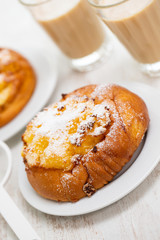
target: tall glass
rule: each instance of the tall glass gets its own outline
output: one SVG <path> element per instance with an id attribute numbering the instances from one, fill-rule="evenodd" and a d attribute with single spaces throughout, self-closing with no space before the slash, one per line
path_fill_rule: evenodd
<path id="1" fill-rule="evenodd" d="M 97 16 L 94 9 L 90 6 L 87 0 L 18 0 L 23 4 L 28 7 L 31 12 L 33 16 L 38 22 L 46 31 L 57 45 L 62 51 L 70 60 L 72 64 L 73 68 L 82 71 L 89 70 L 93 68 L 97 62 L 98 62 L 107 54 L 110 49 L 110 46 L 106 38 L 106 33 L 103 26 L 101 21 Z"/>
<path id="2" fill-rule="evenodd" d="M 98 0 L 88 0 L 90 4 L 96 8 L 97 12 L 101 17 L 106 24 L 124 45 L 128 50 L 131 54 L 140 64 L 141 69 L 146 73 L 152 76 L 156 76 L 160 75 L 160 0 Z"/>

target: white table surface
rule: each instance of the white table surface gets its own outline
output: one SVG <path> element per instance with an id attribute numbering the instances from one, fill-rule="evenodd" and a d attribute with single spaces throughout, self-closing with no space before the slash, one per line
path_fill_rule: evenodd
<path id="1" fill-rule="evenodd" d="M 7 191 L 40 236 L 42 240 L 50 240 L 54 239 L 61 240 L 103 240 L 101 239 L 110 240 L 160 240 L 160 163 L 154 170 L 146 180 L 136 189 L 128 195 L 116 203 L 99 211 L 82 216 L 72 217 L 57 217 L 44 214 L 31 207 L 23 198 L 18 187 L 18 163 L 22 160 L 20 155 L 21 143 L 21 135 L 25 129 L 6 142 L 12 150 L 14 164 L 10 180 L 6 186 Z M 135 81 L 144 82 L 160 89 L 160 78 L 152 79 L 144 75 L 139 72 L 135 63 L 126 51 L 117 40 L 113 38 L 114 50 L 109 58 L 98 68 L 91 72 L 85 73 L 78 73 L 71 70 L 66 60 L 61 54 L 57 48 L 49 38 L 31 17 L 28 11 L 15 0 L 0 0 L 0 46 L 4 46 L 13 47 L 19 45 L 33 45 L 44 46 L 53 52 L 53 61 L 56 62 L 59 70 L 59 77 L 57 86 L 50 100 L 52 102 L 59 99 L 61 93 L 65 93 L 84 85 L 94 83 L 103 83 L 121 81 Z M 0 214 L 0 240 L 16 240 L 17 238 Z"/>

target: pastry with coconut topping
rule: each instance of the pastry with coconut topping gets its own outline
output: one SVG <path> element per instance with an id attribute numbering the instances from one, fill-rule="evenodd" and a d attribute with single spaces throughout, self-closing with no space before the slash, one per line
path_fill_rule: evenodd
<path id="1" fill-rule="evenodd" d="M 21 54 L 10 49 L 4 48 L 0 48 L 0 127 L 2 127 L 7 124 L 19 114 L 26 104 L 27 104 L 33 93 L 36 85 L 36 76 L 34 71 L 28 60 L 24 58 Z"/>
<path id="2" fill-rule="evenodd" d="M 90 197 L 98 189 L 102 187 L 113 179 L 113 178 L 129 160 L 139 145 L 148 127 L 149 121 L 148 111 L 145 104 L 141 98 L 126 89 L 116 85 L 90 85 L 76 90 L 71 93 L 62 95 L 61 101 L 53 104 L 37 115 L 28 125 L 23 137 L 23 145 L 22 154 L 26 168 L 27 177 L 33 188 L 42 196 L 49 199 L 60 201 L 76 201 L 86 196 Z"/>

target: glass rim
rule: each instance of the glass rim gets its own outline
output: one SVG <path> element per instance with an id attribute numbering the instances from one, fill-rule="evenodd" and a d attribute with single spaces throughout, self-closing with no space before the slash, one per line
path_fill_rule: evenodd
<path id="1" fill-rule="evenodd" d="M 93 0 L 88 0 L 88 1 L 93 7 L 100 8 L 110 8 L 121 4 L 128 1 L 130 0 L 120 0 L 116 3 L 110 4 L 100 4 L 102 5 L 94 3 Z"/>
<path id="2" fill-rule="evenodd" d="M 45 3 L 50 1 L 52 0 L 38 0 L 40 1 L 33 3 L 35 2 L 31 3 L 33 2 L 29 3 L 26 3 L 28 2 L 24 0 L 18 0 L 22 5 L 30 7 L 28 6 L 37 6 Z"/>

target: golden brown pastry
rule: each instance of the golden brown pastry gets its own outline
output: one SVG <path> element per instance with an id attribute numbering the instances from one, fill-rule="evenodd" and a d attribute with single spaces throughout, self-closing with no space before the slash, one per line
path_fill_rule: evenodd
<path id="1" fill-rule="evenodd" d="M 29 100 L 34 90 L 36 82 L 36 79 L 35 74 L 31 66 L 27 60 L 18 53 L 12 50 L 4 48 L 0 48 L 0 127 L 1 127 L 6 124 L 14 118 L 23 108 Z"/>
<path id="2" fill-rule="evenodd" d="M 97 189 L 101 188 L 113 179 L 113 178 L 131 158 L 133 154 L 139 145 L 148 127 L 149 121 L 148 111 L 145 104 L 141 98 L 126 89 L 116 85 L 89 85 L 74 91 L 69 94 L 63 94 L 61 101 L 50 106 L 36 116 L 29 124 L 22 138 L 24 143 L 22 154 L 26 168 L 26 172 L 30 183 L 37 193 L 46 198 L 59 201 L 76 201 L 86 196 L 91 196 Z"/>

